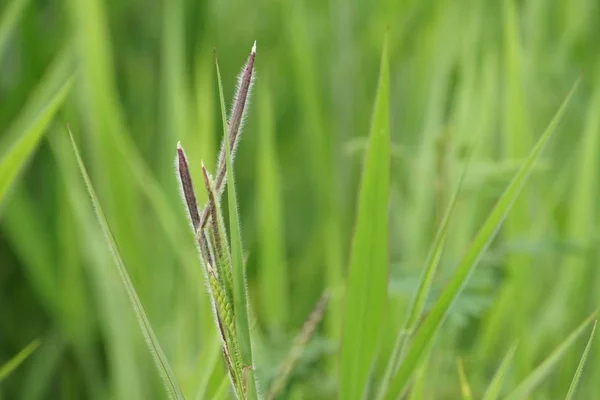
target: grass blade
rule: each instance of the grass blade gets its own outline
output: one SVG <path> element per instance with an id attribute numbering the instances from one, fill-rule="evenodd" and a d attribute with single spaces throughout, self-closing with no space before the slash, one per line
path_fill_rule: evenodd
<path id="1" fill-rule="evenodd" d="M 479 260 L 491 241 L 495 236 L 523 187 L 532 169 L 559 122 L 579 82 L 577 81 L 531 152 L 523 165 L 504 192 L 475 237 L 445 289 L 420 328 L 398 372 L 393 381 L 391 390 L 388 394 L 388 398 L 397 398 L 407 387 L 426 350 L 430 347 L 449 311 L 477 265 Z"/>
<path id="2" fill-rule="evenodd" d="M 148 319 L 128 273 L 116 242 L 100 204 L 74 139 L 70 131 L 69 132 L 70 138 L 77 161 L 94 207 L 95 213 L 118 270 L 119 275 L 127 294 L 141 330 L 159 373 L 163 381 L 170 399 L 184 399 L 183 395 L 170 366 L 161 348 Z"/>
<path id="3" fill-rule="evenodd" d="M 4 364 L 5 365 L 0 366 L 0 382 L 1 382 L 20 365 L 39 347 L 40 343 L 40 339 L 35 339 L 30 343 L 11 359 Z"/>
<path id="4" fill-rule="evenodd" d="M 1 10 L 0 27 L 0 59 L 2 59 L 3 54 L 8 42 L 9 37 L 26 5 L 28 4 L 28 0 L 14 0 Z"/>
<path id="5" fill-rule="evenodd" d="M 566 400 L 572 400 L 585 365 L 587 357 L 591 348 L 597 324 L 597 319 L 593 325 L 591 334 L 583 353 L 572 381 L 566 396 Z"/>
<path id="6" fill-rule="evenodd" d="M 228 130 L 229 125 L 227 121 L 221 76 L 217 60 L 215 56 L 223 127 L 224 131 L 224 138 L 225 160 L 227 179 L 230 232 L 230 239 L 234 288 L 234 316 L 238 343 L 247 376 L 247 393 L 249 400 L 258 398 L 254 376 L 254 369 L 248 316 L 246 275 L 244 267 L 241 234 L 233 169 L 232 154 L 230 146 L 230 138 Z M 255 54 L 257 46 L 253 46 L 251 54 Z M 244 115 L 242 110 L 240 118 Z"/>
<path id="7" fill-rule="evenodd" d="M 388 251 L 388 216 L 390 161 L 389 96 L 389 72 L 387 42 L 387 38 L 382 53 L 379 80 L 368 149 L 365 160 L 359 199 L 357 216 L 346 286 L 345 303 L 345 312 L 342 330 L 340 362 L 340 399 L 362 399 L 366 394 L 370 371 L 379 349 L 380 336 L 384 309 L 387 297 Z"/>
<path id="8" fill-rule="evenodd" d="M 295 339 L 289 352 L 284 361 L 276 379 L 269 390 L 267 397 L 268 400 L 275 400 L 281 392 L 285 389 L 291 374 L 295 367 L 300 357 L 305 350 L 307 345 L 312 337 L 319 323 L 323 318 L 330 296 L 329 291 L 325 290 L 314 309 L 305 322 L 301 330 Z"/>
<path id="9" fill-rule="evenodd" d="M 500 365 L 494 376 L 483 397 L 482 400 L 496 400 L 500 394 L 502 388 L 502 384 L 505 376 L 510 366 L 514 356 L 517 346 L 515 343 L 510 349 Z"/>
<path id="10" fill-rule="evenodd" d="M 457 361 L 457 367 L 460 383 L 461 392 L 463 400 L 473 400 L 472 391 L 465 373 L 463 361 L 459 358 Z"/>
<path id="11" fill-rule="evenodd" d="M 570 348 L 596 316 L 597 312 L 595 312 L 589 317 L 578 327 L 536 368 L 506 397 L 506 400 L 515 400 L 527 398 L 553 370 L 566 353 L 569 348 Z"/>
<path id="12" fill-rule="evenodd" d="M 426 266 L 421 276 L 417 290 L 414 298 L 409 309 L 408 316 L 403 329 L 399 331 L 389 360 L 382 380 L 379 387 L 378 399 L 383 399 L 388 388 L 391 378 L 398 369 L 405 346 L 416 329 L 417 325 L 421 318 L 433 281 L 436 272 L 440 262 L 446 238 L 450 220 L 457 202 L 458 196 L 463 185 L 471 158 L 470 156 L 463 170 L 457 186 L 449 203 L 445 212 L 433 243 L 429 251 L 425 264 Z"/>
<path id="13" fill-rule="evenodd" d="M 66 98 L 72 85 L 72 78 L 67 80 L 52 98 L 48 104 L 24 131 L 8 150 L 0 161 L 0 202 L 4 199 L 12 183 L 22 170 L 30 156 L 37 146 L 48 126 Z"/>

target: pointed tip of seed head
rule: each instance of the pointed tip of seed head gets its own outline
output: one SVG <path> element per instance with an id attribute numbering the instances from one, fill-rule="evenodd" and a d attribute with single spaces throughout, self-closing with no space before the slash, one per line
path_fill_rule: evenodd
<path id="1" fill-rule="evenodd" d="M 177 148 L 178 150 L 182 150 L 181 142 L 179 140 L 177 143 Z"/>
<path id="2" fill-rule="evenodd" d="M 252 48 L 251 53 L 254 54 L 256 53 L 256 40 L 255 40 Z"/>

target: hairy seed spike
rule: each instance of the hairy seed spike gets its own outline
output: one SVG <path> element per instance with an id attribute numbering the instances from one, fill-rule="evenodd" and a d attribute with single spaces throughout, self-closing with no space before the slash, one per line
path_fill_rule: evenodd
<path id="1" fill-rule="evenodd" d="M 200 216 L 198 210 L 197 202 L 192 180 L 186 155 L 182 147 L 180 142 L 177 143 L 178 165 L 179 179 L 189 214 L 194 230 L 197 230 L 200 223 Z"/>
<path id="2" fill-rule="evenodd" d="M 207 207 L 211 209 L 210 218 L 211 222 L 210 231 L 212 235 L 211 239 L 214 245 L 215 253 L 214 257 L 217 263 L 216 266 L 218 270 L 217 275 L 228 299 L 233 304 L 233 280 L 232 269 L 226 230 L 220 206 L 217 202 L 214 183 L 203 164 L 202 168 L 209 199 Z"/>
<path id="3" fill-rule="evenodd" d="M 228 133 L 232 163 L 241 133 L 241 125 L 243 121 L 249 98 L 254 77 L 254 68 L 256 53 L 256 42 L 254 42 L 252 49 L 245 66 L 239 78 L 239 83 L 234 100 L 231 116 L 228 122 Z M 222 140 L 221 148 L 218 159 L 216 178 L 216 182 L 217 202 L 225 189 L 226 182 L 226 164 L 225 160 L 226 150 L 224 147 L 225 140 Z M 203 228 L 206 224 L 209 212 L 205 208 L 201 217 L 200 226 Z"/>
<path id="4" fill-rule="evenodd" d="M 202 162 L 202 170 L 205 184 L 209 199 L 206 207 L 209 211 L 209 215 L 212 223 L 212 228 L 215 233 L 215 240 L 214 244 L 215 248 L 215 258 L 220 259 L 223 254 L 223 244 L 220 236 L 218 233 L 218 224 L 217 207 L 215 195 L 212 183 L 209 174 Z"/>

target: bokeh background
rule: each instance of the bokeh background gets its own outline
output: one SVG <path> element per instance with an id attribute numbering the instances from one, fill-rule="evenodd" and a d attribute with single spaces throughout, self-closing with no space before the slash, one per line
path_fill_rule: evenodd
<path id="1" fill-rule="evenodd" d="M 340 301 L 352 234 L 360 169 L 373 106 L 384 34 L 388 32 L 391 73 L 392 182 L 390 204 L 390 280 L 383 354 L 373 377 L 379 378 L 419 276 L 430 243 L 470 151 L 475 150 L 453 219 L 442 263 L 431 298 L 437 297 L 483 219 L 549 122 L 578 76 L 582 80 L 562 123 L 500 233 L 461 296 L 427 360 L 425 399 L 456 399 L 461 395 L 456 361 L 461 359 L 475 399 L 481 395 L 510 346 L 519 344 L 504 386 L 510 390 L 559 345 L 599 304 L 597 193 L 600 125 L 599 4 L 592 0 L 406 0 L 402 1 L 314 0 L 283 1 L 265 0 L 1 0 L 0 5 L 0 154 L 60 94 L 66 95 L 29 164 L 0 205 L 0 365 L 36 338 L 42 345 L 0 385 L 1 399 L 164 399 L 165 395 L 96 222 L 68 140 L 67 123 L 76 137 L 140 298 L 186 394 L 193 400 L 198 386 L 208 381 L 208 391 L 197 398 L 214 398 L 224 375 L 203 276 L 176 183 L 174 164 L 176 142 L 183 141 L 199 188 L 201 161 L 213 169 L 222 131 L 212 49 L 217 48 L 227 99 L 233 95 L 237 77 L 252 45 L 257 39 L 257 74 L 251 106 L 235 166 L 248 271 L 258 371 L 263 387 L 273 380 L 293 339 L 326 287 L 333 295 L 323 323 L 305 350 L 281 398 L 336 399 L 339 328 L 343 313 Z M 564 398 L 586 340 L 578 340 L 540 387 L 533 399 Z M 593 347 L 578 394 L 583 399 L 600 398 L 600 346 Z"/>

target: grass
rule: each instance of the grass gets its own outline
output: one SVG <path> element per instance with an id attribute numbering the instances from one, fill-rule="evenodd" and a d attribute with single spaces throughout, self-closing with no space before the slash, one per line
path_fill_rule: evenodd
<path id="1" fill-rule="evenodd" d="M 595 278 L 600 81 L 594 24 L 600 10 L 589 2 L 548 1 L 355 3 L 350 7 L 340 2 L 207 1 L 129 2 L 127 6 L 100 0 L 41 3 L 10 0 L 0 7 L 0 305 L 0 398 L 193 399 L 264 398 L 270 399 L 395 398 L 424 399 L 483 398 L 598 398 L 595 381 L 600 377 L 599 351 L 594 339 L 598 286 Z M 255 38 L 257 43 L 253 102 L 227 108 L 224 99 L 240 98 L 234 80 Z M 179 175 L 172 173 L 177 141 L 187 150 L 177 150 Z M 183 206 L 177 186 L 185 175 Z M 72 127 L 75 155 L 65 126 Z M 219 51 L 219 67 L 214 66 L 213 47 Z"/>

